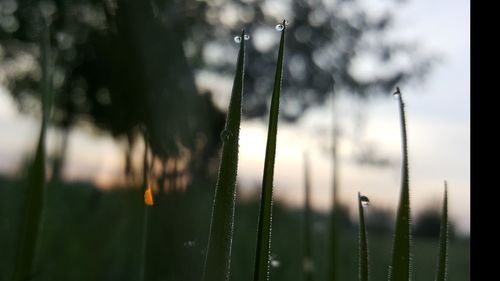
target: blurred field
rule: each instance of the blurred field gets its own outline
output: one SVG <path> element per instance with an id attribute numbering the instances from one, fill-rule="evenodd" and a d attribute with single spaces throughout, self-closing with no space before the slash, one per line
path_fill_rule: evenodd
<path id="1" fill-rule="evenodd" d="M 142 194 L 138 188 L 102 192 L 90 184 L 68 183 L 48 187 L 44 229 L 42 233 L 42 247 L 36 280 L 56 281 L 61 280 L 83 281 L 94 280 L 119 281 L 138 280 L 139 270 L 142 217 Z M 162 196 L 156 195 L 150 221 L 147 269 L 147 280 L 200 280 L 209 225 L 214 182 L 196 183 L 184 193 L 171 192 Z M 302 280 L 302 253 L 303 215 L 301 209 L 287 209 L 276 201 L 274 208 L 272 246 L 272 254 L 279 262 L 279 266 L 271 268 L 271 280 Z M 0 182 L 0 281 L 10 280 L 14 261 L 21 203 L 23 199 L 21 183 L 1 177 Z M 252 280 L 258 209 L 257 201 L 237 203 L 231 266 L 231 281 Z M 415 238 L 413 244 L 413 281 L 433 280 L 437 254 L 437 239 L 423 239 Z M 316 213 L 314 217 L 313 240 L 315 263 L 315 280 L 327 280 L 328 258 L 328 216 Z M 351 281 L 357 280 L 357 227 L 346 222 L 341 239 L 340 268 L 340 280 Z M 372 235 L 368 228 L 372 280 L 385 280 L 391 254 L 391 235 Z M 449 261 L 449 281 L 469 280 L 469 240 L 452 240 L 450 244 Z"/>

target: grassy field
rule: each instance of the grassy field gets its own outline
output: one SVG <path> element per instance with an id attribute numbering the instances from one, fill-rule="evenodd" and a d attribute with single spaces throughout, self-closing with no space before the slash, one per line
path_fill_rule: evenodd
<path id="1" fill-rule="evenodd" d="M 35 280 L 66 281 L 113 280 L 130 281 L 139 279 L 139 272 L 143 197 L 139 188 L 114 190 L 103 192 L 88 184 L 72 183 L 48 187 L 44 229 L 42 233 L 42 248 Z M 161 197 L 156 196 L 150 219 L 146 272 L 147 280 L 169 281 L 200 280 L 209 225 L 214 182 L 196 183 L 183 193 L 168 193 Z M 277 260 L 271 270 L 271 280 L 303 280 L 302 266 L 303 242 L 303 214 L 301 209 L 288 209 L 275 201 L 273 219 L 272 254 Z M 2 178 L 0 182 L 0 281 L 6 281 L 11 279 L 16 247 L 20 208 L 23 198 L 22 185 L 18 182 Z M 256 200 L 249 202 L 238 202 L 236 208 L 231 267 L 231 280 L 243 281 L 252 279 L 255 251 L 258 204 Z M 423 239 L 416 237 L 413 241 L 413 281 L 433 280 L 437 261 L 437 239 Z M 313 254 L 315 258 L 315 280 L 327 280 L 328 258 L 328 216 L 315 212 L 313 228 Z M 357 280 L 357 262 L 358 237 L 356 225 L 350 226 L 346 224 L 342 232 L 339 270 L 340 280 L 351 281 Z M 386 280 L 387 268 L 390 263 L 392 234 L 382 235 L 372 235 L 368 227 L 371 280 Z M 469 240 L 451 240 L 449 256 L 449 281 L 469 281 Z"/>

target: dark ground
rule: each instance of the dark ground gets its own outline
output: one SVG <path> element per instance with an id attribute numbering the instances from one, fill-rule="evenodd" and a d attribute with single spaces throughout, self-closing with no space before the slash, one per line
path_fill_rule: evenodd
<path id="1" fill-rule="evenodd" d="M 68 183 L 48 187 L 45 218 L 39 264 L 39 270 L 34 280 L 67 281 L 114 281 L 139 280 L 140 249 L 142 229 L 142 216 L 143 196 L 139 189 L 123 189 L 104 192 L 87 183 Z M 169 193 L 160 198 L 155 196 L 155 204 L 150 212 L 148 244 L 147 279 L 169 281 L 200 280 L 204 257 L 203 252 L 206 244 L 213 196 L 212 183 L 194 185 L 183 193 Z M 279 262 L 279 267 L 271 267 L 271 280 L 303 280 L 302 265 L 302 253 L 303 215 L 301 209 L 287 209 L 277 201 L 274 207 L 272 246 L 272 253 Z M 0 281 L 10 280 L 14 261 L 23 195 L 21 183 L 0 177 Z M 253 261 L 255 252 L 258 205 L 256 201 L 237 203 L 231 266 L 231 281 L 252 281 Z M 437 259 L 437 239 L 414 237 L 413 242 L 413 281 L 433 280 Z M 386 280 L 392 245 L 392 234 L 372 234 L 368 228 L 371 280 Z M 357 280 L 357 245 L 358 239 L 356 225 L 346 225 L 342 231 L 338 271 L 342 281 Z M 313 239 L 313 250 L 316 273 L 315 280 L 327 280 L 328 263 L 328 216 L 316 212 L 314 216 Z M 455 239 L 450 242 L 448 280 L 455 281 L 468 281 L 470 259 L 469 240 Z"/>

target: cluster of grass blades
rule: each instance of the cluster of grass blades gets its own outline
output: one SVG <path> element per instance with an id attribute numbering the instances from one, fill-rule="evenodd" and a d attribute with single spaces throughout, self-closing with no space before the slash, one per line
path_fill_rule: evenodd
<path id="1" fill-rule="evenodd" d="M 236 43 L 240 45 L 236 67 L 236 70 L 226 123 L 221 136 L 223 142 L 222 153 L 215 192 L 206 254 L 202 280 L 209 281 L 229 280 L 230 270 L 231 248 L 233 236 L 237 166 L 238 162 L 239 136 L 241 117 L 241 106 L 243 89 L 244 71 L 245 41 L 250 37 L 242 30 L 241 35 L 234 38 Z M 287 20 L 275 27 L 281 34 L 270 113 L 264 171 L 260 212 L 259 213 L 254 280 L 264 281 L 269 279 L 270 248 L 271 234 L 272 202 L 272 190 L 276 145 L 279 102 L 281 87 L 284 52 L 284 39 Z"/>
<path id="2" fill-rule="evenodd" d="M 221 136 L 223 143 L 221 162 L 215 192 L 208 244 L 203 275 L 203 280 L 207 281 L 218 280 L 229 280 L 232 236 L 233 236 L 236 179 L 238 156 L 238 145 L 241 116 L 241 106 L 243 87 L 245 41 L 247 37 L 244 30 L 235 40 L 240 46 L 233 87 L 226 124 Z M 253 281 L 268 281 L 269 277 L 272 219 L 274 163 L 276 150 L 277 132 L 284 52 L 284 40 L 287 21 L 275 27 L 281 33 L 270 112 L 260 207 L 259 211 L 254 273 Z M 398 98 L 399 103 L 402 138 L 402 180 L 399 204 L 397 213 L 391 265 L 389 269 L 388 281 L 409 281 L 411 272 L 411 240 L 408 153 L 406 126 L 405 107 L 400 90 L 398 89 L 393 95 Z M 359 224 L 359 281 L 369 281 L 368 245 L 364 214 L 364 208 L 368 206 L 369 201 L 367 197 L 358 193 Z M 448 241 L 447 216 L 447 195 L 445 186 L 445 195 L 440 240 L 438 267 L 436 275 L 436 281 L 446 281 L 447 246 Z M 304 272 L 306 280 L 313 280 L 313 271 L 305 266 L 306 262 L 312 264 L 310 249 L 310 216 L 309 195 L 310 189 L 308 165 L 305 160 L 305 188 L 306 196 L 305 219 L 305 240 Z M 336 239 L 335 210 L 332 219 L 333 238 L 331 242 L 334 243 Z M 333 267 L 330 277 L 335 280 L 335 272 L 337 268 Z M 332 261 L 335 261 L 335 244 L 332 248 Z M 337 205 L 336 194 L 334 194 L 334 210 Z"/>
<path id="3" fill-rule="evenodd" d="M 36 266 L 42 229 L 44 208 L 46 180 L 45 175 L 46 171 L 45 164 L 46 154 L 45 150 L 46 134 L 48 120 L 51 109 L 51 73 L 50 46 L 49 25 L 44 23 L 40 45 L 41 55 L 40 61 L 42 69 L 41 91 L 42 99 L 42 118 L 40 131 L 34 160 L 29 167 L 26 187 L 26 196 L 23 211 L 23 219 L 21 226 L 14 271 L 12 280 L 17 281 L 31 280 L 37 273 Z"/>
<path id="4" fill-rule="evenodd" d="M 239 45 L 239 49 L 234 80 L 226 123 L 221 136 L 223 142 L 221 159 L 215 192 L 202 281 L 228 281 L 230 276 L 231 249 L 233 237 L 236 185 L 244 74 L 245 42 L 248 36 L 243 29 L 241 35 L 234 39 Z M 32 280 L 36 273 L 36 260 L 43 218 L 45 182 L 45 138 L 51 103 L 50 48 L 48 26 L 44 26 L 41 48 L 42 79 L 41 83 L 42 103 L 42 122 L 34 160 L 29 169 L 27 193 L 13 277 L 13 281 Z M 283 71 L 286 23 L 288 22 L 284 21 L 275 27 L 281 33 L 270 110 L 260 205 L 258 220 L 257 237 L 253 281 L 269 281 L 272 223 L 274 166 L 275 162 L 280 97 Z M 391 264 L 389 270 L 388 281 L 409 281 L 411 276 L 411 240 L 408 153 L 405 108 L 401 92 L 398 87 L 394 94 L 398 99 L 399 104 L 402 138 L 402 176 L 401 189 L 396 221 Z M 310 179 L 307 155 L 304 154 L 305 195 L 304 256 L 304 280 L 313 281 L 312 253 L 310 191 Z M 149 209 L 153 204 L 153 196 L 148 181 L 149 170 L 148 163 L 148 140 L 146 129 L 144 135 L 145 146 L 143 179 L 144 209 L 142 248 L 139 280 L 146 280 L 145 275 Z M 368 204 L 368 198 L 358 193 L 359 227 L 359 281 L 369 281 L 368 241 L 365 223 L 364 209 Z M 445 186 L 440 233 L 438 260 L 435 281 L 445 281 L 447 276 L 448 230 L 448 205 L 447 182 Z M 334 210 L 338 208 L 336 184 L 334 183 Z M 333 211 L 332 230 L 337 231 L 335 220 L 336 211 Z M 338 232 L 333 232 L 332 243 L 334 243 Z M 331 252 L 333 258 L 335 254 L 335 243 Z M 332 263 L 333 273 L 337 268 Z M 336 151 L 334 142 L 334 159 Z M 334 181 L 337 173 L 335 169 Z"/>
<path id="5" fill-rule="evenodd" d="M 409 174 L 407 141 L 405 107 L 400 89 L 398 87 L 396 91 L 393 95 L 398 99 L 399 104 L 402 135 L 403 162 L 402 163 L 402 181 L 400 199 L 396 219 L 396 225 L 393 243 L 392 261 L 389 270 L 388 281 L 409 281 L 411 278 L 411 247 L 410 209 L 409 190 Z M 447 269 L 448 239 L 448 207 L 447 184 L 445 181 L 445 187 L 440 232 L 438 262 L 436 273 L 435 281 L 446 281 Z M 369 281 L 369 276 L 368 247 L 363 207 L 366 207 L 369 201 L 368 198 L 358 193 L 359 223 L 359 281 Z"/>

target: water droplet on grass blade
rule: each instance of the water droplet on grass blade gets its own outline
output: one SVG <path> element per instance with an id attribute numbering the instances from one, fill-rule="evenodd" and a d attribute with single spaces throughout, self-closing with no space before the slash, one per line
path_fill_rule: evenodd
<path id="1" fill-rule="evenodd" d="M 244 40 L 249 40 L 250 39 L 250 35 L 246 34 L 244 36 Z"/>
<path id="2" fill-rule="evenodd" d="M 396 92 L 393 93 L 393 98 L 398 99 L 399 99 L 399 98 L 401 94 L 399 87 L 396 87 Z"/>
<path id="3" fill-rule="evenodd" d="M 270 257 L 270 263 L 271 267 L 272 267 L 276 268 L 280 266 L 281 263 L 280 260 L 278 260 L 276 256 L 272 255 Z"/>
<path id="4" fill-rule="evenodd" d="M 236 43 L 240 43 L 241 41 L 241 36 L 235 36 L 234 39 L 235 44 Z"/>
<path id="5" fill-rule="evenodd" d="M 284 25 L 282 24 L 277 24 L 275 27 L 275 29 L 279 32 L 280 32 L 284 30 Z"/>
<path id="6" fill-rule="evenodd" d="M 313 272 L 314 270 L 314 263 L 309 257 L 305 257 L 303 261 L 303 270 L 306 272 Z"/>
<path id="7" fill-rule="evenodd" d="M 361 204 L 363 208 L 367 208 L 369 205 L 369 198 L 365 196 L 361 196 L 360 198 Z"/>
<path id="8" fill-rule="evenodd" d="M 184 247 L 186 247 L 190 248 L 196 246 L 196 242 L 192 240 L 188 240 L 190 241 L 185 241 L 183 244 Z"/>

